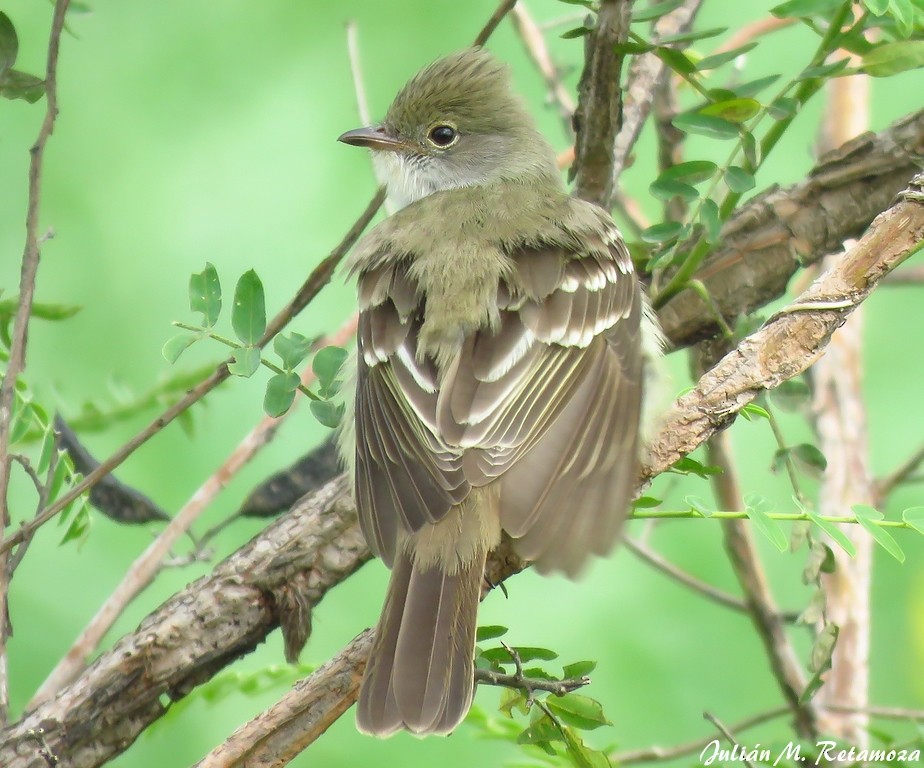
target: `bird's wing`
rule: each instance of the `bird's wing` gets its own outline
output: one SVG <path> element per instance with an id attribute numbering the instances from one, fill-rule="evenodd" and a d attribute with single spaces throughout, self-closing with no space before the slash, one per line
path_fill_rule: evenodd
<path id="1" fill-rule="evenodd" d="M 470 334 L 442 376 L 431 358 L 418 354 L 417 342 L 424 309 L 419 289 L 401 262 L 386 262 L 360 273 L 359 363 L 356 400 L 356 493 L 362 528 L 372 549 L 390 564 L 399 535 L 439 520 L 473 488 L 501 478 L 501 524 L 514 538 L 521 538 L 521 553 L 550 568 L 574 572 L 588 552 L 607 549 L 617 534 L 636 473 L 641 367 L 639 335 L 643 299 L 627 252 L 615 229 L 582 234 L 580 251 L 561 243 L 521 247 L 510 253 L 511 274 L 498 285 L 499 325 Z"/>
<path id="2" fill-rule="evenodd" d="M 403 263 L 388 263 L 359 274 L 358 368 L 355 401 L 356 439 L 355 492 L 362 530 L 372 550 L 391 566 L 400 534 L 418 531 L 426 523 L 439 521 L 451 507 L 465 499 L 471 487 L 462 470 L 462 451 L 449 445 L 437 435 L 435 420 L 439 373 L 431 357 L 417 358 L 417 340 L 423 312 L 423 297 Z"/>
<path id="3" fill-rule="evenodd" d="M 636 477 L 642 370 L 640 339 L 643 299 L 628 253 L 615 228 L 585 234 L 579 252 L 565 246 L 524 248 L 510 255 L 516 267 L 510 283 L 499 286 L 500 325 L 497 331 L 482 330 L 470 337 L 444 379 L 437 403 L 437 428 L 447 443 L 463 448 L 465 479 L 476 487 L 501 477 L 501 526 L 517 540 L 520 553 L 544 569 L 576 574 L 589 553 L 607 553 L 619 533 Z"/>

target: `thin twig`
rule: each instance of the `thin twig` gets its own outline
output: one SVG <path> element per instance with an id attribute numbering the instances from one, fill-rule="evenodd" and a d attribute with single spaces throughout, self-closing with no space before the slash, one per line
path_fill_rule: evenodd
<path id="1" fill-rule="evenodd" d="M 550 680 L 543 678 L 534 678 L 526 676 L 521 673 L 506 674 L 487 669 L 475 669 L 475 676 L 476 682 L 488 685 L 522 690 L 528 693 L 535 691 L 542 691 L 561 696 L 579 689 L 589 684 L 591 680 L 587 677 L 559 680 Z"/>
<path id="2" fill-rule="evenodd" d="M 903 463 L 900 467 L 890 474 L 876 482 L 875 486 L 876 490 L 876 497 L 879 504 L 884 503 L 895 488 L 909 480 L 914 474 L 924 463 L 924 446 L 922 446 Z"/>
<path id="3" fill-rule="evenodd" d="M 706 737 L 671 747 L 653 747 L 610 754 L 610 762 L 614 765 L 628 765 L 672 760 L 701 752 L 715 740 L 714 734 L 710 734 Z M 732 730 L 739 733 L 775 719 L 782 717 L 791 711 L 788 707 L 780 707 L 775 709 L 752 716 L 733 725 Z"/>
<path id="4" fill-rule="evenodd" d="M 120 465 L 142 445 L 159 432 L 179 415 L 201 399 L 230 376 L 227 366 L 229 360 L 220 364 L 210 376 L 190 390 L 182 399 L 168 408 L 150 424 L 127 442 L 82 481 L 73 487 L 33 521 L 25 524 L 0 545 L 0 554 L 7 551 L 57 514 L 101 478 Z M 337 266 L 381 207 L 385 194 L 384 189 L 379 189 L 347 234 L 334 250 L 316 267 L 291 301 L 268 325 L 263 337 L 256 346 L 262 348 L 306 306 L 330 280 Z"/>
<path id="5" fill-rule="evenodd" d="M 204 482 L 157 537 L 133 563 L 120 582 L 42 684 L 29 703 L 30 708 L 53 696 L 59 689 L 78 676 L 102 639 L 132 600 L 149 585 L 164 566 L 164 561 L 173 546 L 189 529 L 236 474 L 264 447 L 272 441 L 282 424 L 294 411 L 294 406 L 280 417 L 264 416 L 260 421 L 232 452 L 218 470 Z M 315 350 L 329 345 L 344 346 L 355 334 L 357 318 L 354 314 L 336 333 L 314 345 Z M 311 366 L 307 365 L 302 372 L 301 383 L 308 388 L 316 378 Z"/>
<path id="6" fill-rule="evenodd" d="M 362 125 L 371 125 L 371 119 L 361 67 L 357 29 L 355 21 L 349 20 L 346 25 L 347 46 L 354 91 L 356 97 L 358 112 Z"/>
<path id="7" fill-rule="evenodd" d="M 713 54 L 723 53 L 741 47 L 758 38 L 795 24 L 800 20 L 796 17 L 767 17 L 744 25 L 739 28 L 722 44 L 716 48 Z"/>
<path id="8" fill-rule="evenodd" d="M 742 750 L 738 741 L 729 728 L 728 728 L 715 716 L 708 712 L 703 712 L 703 718 L 714 725 L 719 731 L 733 746 L 734 750 L 737 750 L 739 756 L 738 759 L 750 768 L 755 768 L 754 763 L 746 757 L 746 750 Z"/>
<path id="9" fill-rule="evenodd" d="M 551 100 L 556 106 L 563 124 L 566 135 L 570 137 L 573 133 L 572 117 L 576 106 L 571 94 L 563 85 L 560 71 L 553 61 L 541 30 L 528 11 L 524 3 L 520 1 L 512 8 L 511 21 L 515 30 L 521 39 L 531 59 L 544 80 Z"/>
<path id="10" fill-rule="evenodd" d="M 738 611 L 747 612 L 748 608 L 744 601 L 701 580 L 684 571 L 650 548 L 626 536 L 622 542 L 625 547 L 642 560 L 689 589 L 718 604 Z"/>
<path id="11" fill-rule="evenodd" d="M 518 0 L 502 0 L 498 7 L 481 30 L 473 42 L 473 46 L 481 46 L 485 44 L 503 19 L 513 8 Z"/>
<path id="12" fill-rule="evenodd" d="M 38 223 L 40 213 L 42 173 L 45 147 L 54 129 L 58 111 L 57 100 L 57 68 L 61 34 L 64 26 L 69 0 L 56 0 L 49 38 L 44 88 L 46 101 L 46 111 L 36 141 L 30 150 L 30 165 L 28 175 L 28 197 L 26 219 L 26 235 L 21 267 L 19 295 L 6 371 L 0 386 L 0 545 L 5 544 L 6 529 L 11 521 L 8 504 L 9 483 L 12 466 L 9 450 L 15 389 L 18 377 L 25 370 L 29 320 L 31 315 L 36 279 L 40 258 Z M 12 632 L 9 616 L 8 598 L 9 594 L 7 555 L 9 547 L 5 546 L 0 551 L 0 726 L 7 722 L 9 707 L 7 640 Z"/>

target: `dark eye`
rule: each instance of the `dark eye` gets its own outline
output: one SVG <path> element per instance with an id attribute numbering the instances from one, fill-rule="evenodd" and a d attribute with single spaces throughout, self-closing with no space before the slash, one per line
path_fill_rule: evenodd
<path id="1" fill-rule="evenodd" d="M 457 131 L 452 127 L 448 125 L 437 125 L 430 130 L 429 137 L 430 141 L 436 146 L 442 148 L 448 147 L 454 143 L 458 136 Z"/>

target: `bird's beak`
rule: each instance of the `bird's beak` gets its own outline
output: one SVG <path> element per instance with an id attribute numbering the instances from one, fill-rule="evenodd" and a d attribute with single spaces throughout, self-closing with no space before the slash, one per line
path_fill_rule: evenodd
<path id="1" fill-rule="evenodd" d="M 387 132 L 384 126 L 378 125 L 349 130 L 338 137 L 338 141 L 355 146 L 365 147 L 374 150 L 389 150 L 394 151 L 402 148 L 404 143 Z"/>

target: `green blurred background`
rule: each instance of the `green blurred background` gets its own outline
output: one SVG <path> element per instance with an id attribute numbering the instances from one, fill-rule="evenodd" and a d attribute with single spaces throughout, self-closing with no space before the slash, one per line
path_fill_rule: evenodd
<path id="1" fill-rule="evenodd" d="M 496 6 L 494 0 L 440 3 L 417 0 L 326 2 L 165 0 L 155 3 L 92 0 L 91 13 L 71 14 L 62 47 L 59 80 L 60 116 L 46 155 L 42 224 L 56 233 L 44 247 L 36 300 L 80 304 L 84 310 L 66 324 L 32 323 L 27 378 L 42 399 L 74 417 L 88 400 L 107 410 L 175 373 L 159 354 L 174 319 L 190 320 L 186 296 L 188 274 L 214 262 L 228 294 L 239 274 L 253 266 L 266 286 L 268 311 L 274 313 L 353 222 L 375 189 L 366 154 L 335 142 L 340 132 L 359 125 L 345 42 L 345 21 L 358 24 L 366 86 L 374 115 L 381 115 L 399 86 L 423 64 L 469 43 Z M 671 744 L 708 734 L 704 709 L 728 723 L 780 703 L 777 689 L 748 618 L 701 601 L 621 550 L 576 584 L 526 573 L 509 583 L 510 598 L 493 593 L 482 608 L 481 623 L 510 626 L 509 643 L 556 648 L 566 662 L 589 658 L 600 661 L 589 694 L 601 700 L 614 726 L 592 734 L 591 743 L 626 748 Z M 96 515 L 95 527 L 83 547 L 57 546 L 61 529 L 43 529 L 12 584 L 13 639 L 9 649 L 14 717 L 151 538 L 151 530 L 122 528 Z M 881 289 L 868 303 L 866 374 L 875 470 L 887 473 L 922 440 L 920 288 Z M 192 437 L 174 425 L 133 456 L 117 473 L 173 513 L 261 417 L 262 379 L 228 383 L 196 409 Z M 897 533 L 909 560 L 902 566 L 876 551 L 872 684 L 876 704 L 924 706 L 924 641 L 924 541 L 906 532 Z M 292 765 L 496 765 L 522 756 L 516 746 L 482 740 L 475 728 L 463 728 L 449 740 L 400 737 L 381 742 L 357 735 L 349 714 Z M 280 695 L 279 688 L 253 695 L 235 693 L 209 704 L 200 698 L 141 737 L 113 766 L 188 766 Z M 45 106 L 3 101 L 0 105 L 0 280 L 6 298 L 16 292 L 25 210 L 28 155 Z M 303 662 L 320 664 L 377 617 L 387 573 L 374 562 L 334 591 L 319 608 Z M 200 532 L 232 512 L 253 485 L 318 443 L 326 433 L 303 407 L 287 421 L 278 439 L 233 481 L 201 521 Z M 658 528 L 652 542 L 681 567 L 735 592 L 716 524 L 677 521 Z M 767 471 L 774 448 L 767 424 L 743 422 L 732 429 L 746 487 L 788 508 L 789 485 Z M 504 23 L 488 45 L 514 68 L 516 81 L 556 148 L 568 146 L 560 124 L 510 23 Z M 758 179 L 758 187 L 799 180 L 812 164 L 820 100 L 804 111 Z M 745 78 L 798 71 L 815 43 L 811 31 L 797 27 L 779 33 L 748 56 Z M 41 73 L 52 4 L 9 0 L 0 3 L 21 36 L 19 69 Z M 873 130 L 923 105 L 924 76 L 913 72 L 872 86 Z M 106 643 L 131 630 L 154 606 L 211 567 L 203 564 L 165 572 L 121 617 Z M 334 330 L 353 308 L 352 290 L 341 278 L 298 318 L 293 328 L 307 335 Z M 799 578 L 804 558 L 763 547 L 779 602 L 798 611 L 809 597 Z M 735 27 L 766 14 L 768 1 L 706 0 L 697 27 Z M 660 209 L 646 189 L 653 176 L 652 139 L 645 135 L 622 185 L 654 217 Z M 145 424 L 153 412 L 82 437 L 98 457 L 109 453 Z M 283 662 L 279 633 L 232 669 L 243 673 Z M 228 554 L 262 527 L 250 520 L 227 529 L 217 541 L 218 557 Z M 549 35 L 554 55 L 573 64 L 568 83 L 575 84 L 582 43 L 558 39 L 562 27 Z M 575 6 L 551 0 L 533 0 L 529 7 L 539 20 L 575 13 Z M 34 502 L 24 481 L 12 489 L 15 521 L 31 516 Z M 180 369 L 219 359 L 223 350 L 202 343 L 181 359 Z M 789 737 L 783 720 L 747 734 L 748 744 Z M 727 148 L 699 140 L 689 142 L 689 157 L 722 159 Z M 662 484 L 658 489 L 676 502 L 689 492 L 709 496 L 703 484 Z M 922 502 L 914 487 L 896 492 L 888 513 Z M 783 419 L 792 443 L 811 437 L 801 418 Z M 685 360 L 675 356 L 673 389 L 685 387 Z M 475 702 L 489 711 L 496 705 L 497 691 L 481 690 Z M 806 631 L 796 631 L 803 659 L 810 644 Z M 700 44 L 706 54 L 728 35 Z"/>

